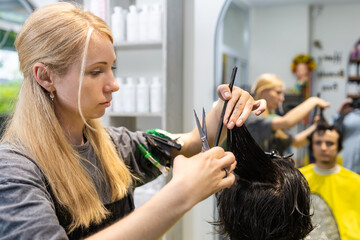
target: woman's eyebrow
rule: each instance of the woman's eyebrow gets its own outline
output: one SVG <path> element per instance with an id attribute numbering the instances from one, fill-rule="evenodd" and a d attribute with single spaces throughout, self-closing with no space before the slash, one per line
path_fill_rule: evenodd
<path id="1" fill-rule="evenodd" d="M 87 66 L 88 67 L 92 67 L 98 65 L 108 65 L 108 63 L 104 61 L 100 62 L 96 62 Z"/>

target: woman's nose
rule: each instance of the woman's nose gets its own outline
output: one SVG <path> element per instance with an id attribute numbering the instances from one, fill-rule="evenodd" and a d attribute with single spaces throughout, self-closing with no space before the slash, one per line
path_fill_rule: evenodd
<path id="1" fill-rule="evenodd" d="M 116 80 L 115 78 L 112 85 L 112 92 L 114 92 L 118 91 L 120 87 L 119 88 L 119 84 Z"/>
<path id="2" fill-rule="evenodd" d="M 111 77 L 111 78 L 110 82 L 105 86 L 105 92 L 115 92 L 119 90 L 119 84 L 116 79 L 116 77 L 115 79 L 112 75 Z"/>
<path id="3" fill-rule="evenodd" d="M 285 99 L 283 94 L 281 94 L 280 96 L 280 100 L 282 103 Z"/>

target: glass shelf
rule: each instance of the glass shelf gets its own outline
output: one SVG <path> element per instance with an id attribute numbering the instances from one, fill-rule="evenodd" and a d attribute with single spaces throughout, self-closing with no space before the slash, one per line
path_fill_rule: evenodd
<path id="1" fill-rule="evenodd" d="M 355 82 L 360 81 L 360 76 L 349 76 L 348 79 L 348 81 L 352 81 Z"/>
<path id="2" fill-rule="evenodd" d="M 360 63 L 360 57 L 358 58 L 350 58 L 349 61 L 351 63 Z"/>
<path id="3" fill-rule="evenodd" d="M 347 97 L 355 99 L 360 98 L 360 94 L 348 94 Z"/>

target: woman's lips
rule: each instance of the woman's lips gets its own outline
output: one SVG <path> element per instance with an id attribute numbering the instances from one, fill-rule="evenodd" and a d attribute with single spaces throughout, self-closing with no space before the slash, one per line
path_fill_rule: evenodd
<path id="1" fill-rule="evenodd" d="M 101 105 L 106 107 L 110 107 L 111 103 L 110 105 L 110 101 L 102 103 L 101 104 Z"/>

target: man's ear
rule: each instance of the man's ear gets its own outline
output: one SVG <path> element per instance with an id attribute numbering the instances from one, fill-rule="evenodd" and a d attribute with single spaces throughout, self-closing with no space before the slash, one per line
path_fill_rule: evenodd
<path id="1" fill-rule="evenodd" d="M 54 90 L 54 82 L 50 72 L 48 68 L 45 64 L 38 62 L 34 64 L 33 69 L 33 73 L 36 80 L 39 84 L 41 86 L 49 92 L 50 92 Z"/>

